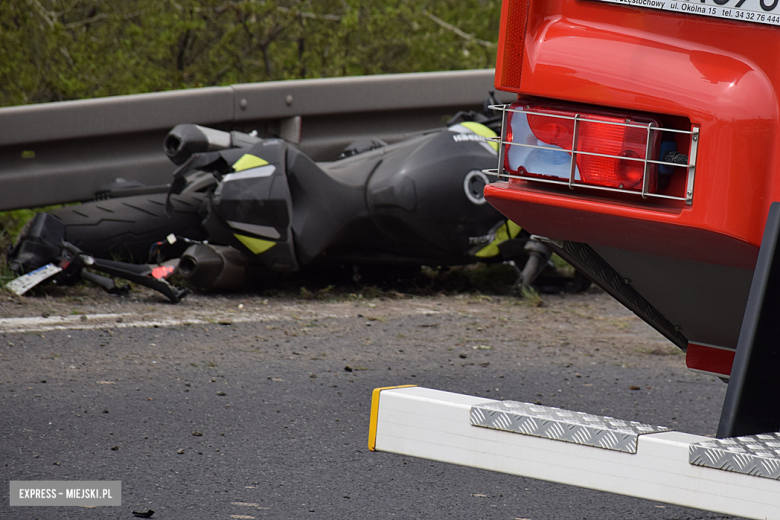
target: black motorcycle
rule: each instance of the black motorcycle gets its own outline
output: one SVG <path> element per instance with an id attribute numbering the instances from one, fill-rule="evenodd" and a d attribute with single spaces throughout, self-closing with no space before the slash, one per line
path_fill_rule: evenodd
<path id="1" fill-rule="evenodd" d="M 460 113 L 444 128 L 425 132 L 391 145 L 375 138 L 352 142 L 333 162 L 315 162 L 284 139 L 262 139 L 250 134 L 222 131 L 191 124 L 177 125 L 166 137 L 163 150 L 176 166 L 171 185 L 148 187 L 119 180 L 97 194 L 98 200 L 37 215 L 8 256 L 11 269 L 22 275 L 53 264 L 65 271 L 54 273 L 61 283 L 77 278 L 87 267 L 158 289 L 175 302 L 185 294 L 165 281 L 177 269 L 191 286 L 201 289 L 232 289 L 265 282 L 298 270 L 336 267 L 375 268 L 466 265 L 476 262 L 508 262 L 519 265 L 515 292 L 524 290 L 550 263 L 550 250 L 486 203 L 482 192 L 489 179 L 482 171 L 496 166 L 498 144 L 490 141 L 501 122 L 478 113 Z M 118 287 L 111 280 L 91 272 L 87 277 L 113 291 Z M 579 277 L 568 288 L 581 289 L 588 283 Z"/>

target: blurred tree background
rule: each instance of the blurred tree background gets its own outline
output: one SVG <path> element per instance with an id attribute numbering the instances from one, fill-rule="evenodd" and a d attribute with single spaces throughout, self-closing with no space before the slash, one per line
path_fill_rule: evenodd
<path id="1" fill-rule="evenodd" d="M 501 0 L 30 0 L 0 0 L 0 106 L 14 105 L 272 80 L 494 67 Z"/>

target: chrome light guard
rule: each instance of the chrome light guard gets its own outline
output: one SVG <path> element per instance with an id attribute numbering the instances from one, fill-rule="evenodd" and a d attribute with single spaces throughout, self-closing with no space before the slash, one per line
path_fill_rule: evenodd
<path id="1" fill-rule="evenodd" d="M 498 168 L 483 170 L 488 175 L 498 176 L 500 180 L 515 179 L 567 186 L 571 189 L 582 188 L 639 195 L 643 198 L 659 198 L 684 201 L 688 205 L 692 204 L 697 152 L 699 140 L 699 128 L 693 126 L 691 130 L 682 130 L 658 127 L 653 124 L 622 123 L 587 119 L 588 123 L 647 129 L 647 147 L 645 159 L 619 156 L 576 150 L 576 140 L 581 118 L 579 114 L 569 116 L 536 112 L 518 107 L 512 109 L 510 105 L 492 105 L 488 108 L 502 112 L 502 123 L 500 137 L 488 139 L 499 144 Z M 506 140 L 508 112 L 527 114 L 574 121 L 571 150 L 562 150 L 571 154 L 569 178 L 559 180 L 519 174 L 511 174 L 504 169 L 505 145 L 550 150 L 560 150 L 549 146 L 510 142 Z M 641 191 L 594 185 L 575 180 L 576 155 L 596 156 L 628 161 L 638 161 L 644 163 L 644 168 Z M 690 139 L 688 163 L 684 164 L 648 159 L 651 149 L 652 133 L 657 131 L 689 135 Z M 686 168 L 688 172 L 685 189 L 685 196 L 675 196 L 649 192 L 650 177 L 648 173 L 651 164 L 681 168 Z"/>

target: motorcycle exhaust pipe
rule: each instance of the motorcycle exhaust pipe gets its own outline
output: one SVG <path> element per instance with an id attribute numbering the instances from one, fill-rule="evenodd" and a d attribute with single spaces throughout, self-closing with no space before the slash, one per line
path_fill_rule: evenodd
<path id="1" fill-rule="evenodd" d="M 179 263 L 179 271 L 189 284 L 199 289 L 240 289 L 246 285 L 247 277 L 246 273 L 247 267 L 247 258 L 238 250 L 231 247 L 206 244 L 196 244 L 189 247 L 182 256 Z"/>
<path id="2" fill-rule="evenodd" d="M 166 154 L 175 165 L 182 165 L 192 154 L 215 151 L 238 147 L 245 147 L 253 145 L 261 140 L 256 136 L 239 132 L 227 132 L 193 124 L 179 124 L 172 129 L 165 138 L 163 147 Z"/>

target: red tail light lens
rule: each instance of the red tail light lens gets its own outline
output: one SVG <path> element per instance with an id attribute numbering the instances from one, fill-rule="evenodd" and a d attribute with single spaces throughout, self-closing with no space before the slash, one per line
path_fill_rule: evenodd
<path id="1" fill-rule="evenodd" d="M 657 188 L 657 167 L 652 163 L 646 163 L 644 159 L 653 159 L 659 143 L 661 131 L 649 131 L 648 127 L 659 127 L 658 122 L 649 118 L 570 111 L 517 103 L 509 109 L 518 111 L 508 113 L 506 141 L 515 145 L 505 145 L 504 166 L 509 173 L 567 180 L 571 178 L 573 166 L 575 183 L 612 188 L 642 191 L 647 173 L 647 192 L 655 192 Z M 577 157 L 572 165 L 572 151 Z"/>
<path id="2" fill-rule="evenodd" d="M 524 55 L 524 47 L 529 7 L 529 0 L 503 0 L 499 35 L 498 50 L 495 78 L 495 87 L 500 90 L 515 90 L 519 88 Z"/>
<path id="3" fill-rule="evenodd" d="M 581 135 L 578 141 L 578 150 L 602 154 L 610 157 L 581 155 L 577 161 L 584 182 L 604 186 L 641 190 L 645 166 L 645 162 L 636 159 L 646 159 L 649 132 L 644 128 L 629 126 L 602 124 L 590 121 L 583 121 L 580 126 Z M 624 123 L 630 119 L 600 117 L 594 119 L 615 123 Z M 652 191 L 655 191 L 655 176 L 651 178 Z"/>
<path id="4" fill-rule="evenodd" d="M 545 114 L 561 116 L 566 118 L 550 117 L 546 115 L 527 114 L 528 123 L 533 133 L 539 141 L 557 146 L 566 150 L 572 150 L 574 126 L 574 121 L 571 114 L 563 112 L 551 110 L 544 110 Z"/>

